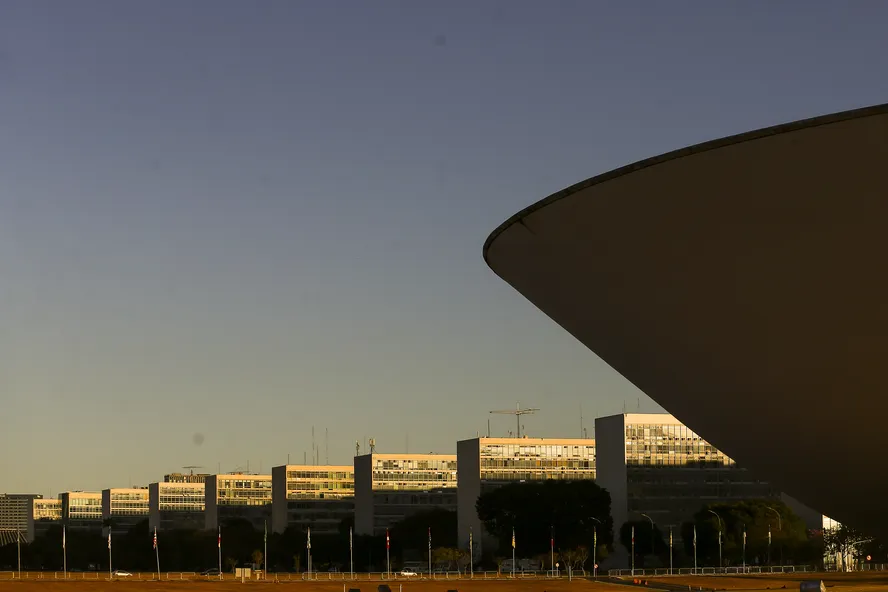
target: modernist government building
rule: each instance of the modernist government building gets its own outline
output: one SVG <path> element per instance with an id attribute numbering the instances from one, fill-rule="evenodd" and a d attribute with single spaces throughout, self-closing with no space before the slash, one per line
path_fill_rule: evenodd
<path id="1" fill-rule="evenodd" d="M 888 105 L 879 105 L 780 125 L 684 148 L 593 177 L 554 194 L 516 214 L 492 233 L 484 247 L 484 258 L 495 273 L 683 423 L 759 477 L 818 511 L 876 535 L 888 535 L 888 513 L 879 510 L 876 501 L 888 488 L 883 450 L 888 398 L 888 275 L 883 271 L 888 242 Z"/>

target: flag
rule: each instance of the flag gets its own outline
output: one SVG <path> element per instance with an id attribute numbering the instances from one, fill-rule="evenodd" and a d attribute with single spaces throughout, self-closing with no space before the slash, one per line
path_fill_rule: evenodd
<path id="1" fill-rule="evenodd" d="M 744 526 L 743 537 L 743 544 L 745 547 L 747 538 L 747 533 Z"/>
<path id="2" fill-rule="evenodd" d="M 471 529 L 470 530 L 469 539 L 469 544 L 471 548 L 473 544 L 473 533 Z"/>
<path id="3" fill-rule="evenodd" d="M 350 550 L 354 549 L 353 548 L 353 531 L 352 527 L 350 527 L 349 536 L 349 542 Z"/>
<path id="4" fill-rule="evenodd" d="M 768 536 L 768 543 L 770 546 L 771 542 L 771 530 L 769 525 Z"/>
<path id="5" fill-rule="evenodd" d="M 110 551 L 111 547 L 111 533 L 109 528 L 108 541 L 108 548 Z"/>
<path id="6" fill-rule="evenodd" d="M 390 548 L 390 538 L 388 528 L 386 531 L 386 549 L 389 550 Z"/>
<path id="7" fill-rule="evenodd" d="M 634 544 L 635 542 L 635 529 L 633 525 L 631 528 L 631 543 Z"/>
<path id="8" fill-rule="evenodd" d="M 156 527 L 155 527 L 153 539 L 153 548 L 156 549 L 157 549 L 157 532 Z"/>
<path id="9" fill-rule="evenodd" d="M 63 525 L 63 530 L 62 543 L 63 551 L 66 547 L 66 539 L 65 528 Z"/>
<path id="10" fill-rule="evenodd" d="M 263 541 L 265 543 L 267 543 L 267 523 L 266 521 L 264 529 L 265 528 L 264 532 Z"/>
<path id="11" fill-rule="evenodd" d="M 311 527 L 307 528 L 307 542 L 306 549 L 309 550 L 311 549 L 311 543 L 310 528 Z"/>
<path id="12" fill-rule="evenodd" d="M 431 550 L 432 548 L 432 543 L 431 530 L 429 526 L 428 533 L 428 549 Z"/>
<path id="13" fill-rule="evenodd" d="M 516 548 L 516 544 L 515 531 L 513 527 L 511 545 L 514 550 Z"/>
<path id="14" fill-rule="evenodd" d="M 218 531 L 217 544 L 218 548 L 221 549 L 221 529 L 220 527 Z"/>
<path id="15" fill-rule="evenodd" d="M 673 546 L 673 533 L 670 527 L 669 540 L 669 544 L 671 549 Z"/>
<path id="16" fill-rule="evenodd" d="M 693 545 L 695 549 L 697 545 L 697 536 L 696 527 L 694 524 L 693 533 Z"/>

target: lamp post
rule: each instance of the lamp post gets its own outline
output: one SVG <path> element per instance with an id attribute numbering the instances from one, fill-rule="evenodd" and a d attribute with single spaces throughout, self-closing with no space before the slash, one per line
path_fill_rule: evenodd
<path id="1" fill-rule="evenodd" d="M 772 512 L 777 516 L 778 520 L 778 531 L 782 531 L 782 518 L 779 512 L 775 508 L 768 506 L 764 506 L 768 511 Z M 783 563 L 783 548 L 781 544 L 780 551 L 780 558 L 781 566 Z M 771 544 L 770 529 L 769 531 L 769 564 L 770 562 L 770 548 Z"/>
<path id="2" fill-rule="evenodd" d="M 644 513 L 641 513 L 641 517 L 642 516 L 649 520 L 651 527 L 651 554 L 655 554 L 655 526 L 654 522 L 650 516 Z"/>
<path id="3" fill-rule="evenodd" d="M 719 557 L 719 570 L 722 571 L 722 540 L 723 522 L 719 514 L 714 511 L 710 509 L 707 509 L 708 512 L 712 514 L 717 517 L 718 523 L 718 535 Z"/>

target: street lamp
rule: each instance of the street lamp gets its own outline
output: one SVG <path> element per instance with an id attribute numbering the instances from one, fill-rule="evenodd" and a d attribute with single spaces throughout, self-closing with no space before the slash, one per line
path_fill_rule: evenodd
<path id="1" fill-rule="evenodd" d="M 655 526 L 654 522 L 650 516 L 644 513 L 639 514 L 644 518 L 648 519 L 651 525 L 651 553 L 654 554 L 655 552 Z"/>
<path id="2" fill-rule="evenodd" d="M 777 516 L 778 520 L 778 531 L 782 531 L 782 518 L 779 512 L 775 508 L 768 506 L 764 506 L 768 511 L 772 512 Z M 771 544 L 770 533 L 769 529 L 769 540 L 768 545 L 769 563 L 770 565 L 770 550 Z M 780 559 L 781 567 L 783 563 L 783 548 L 781 544 L 780 551 L 781 554 Z"/>
<path id="3" fill-rule="evenodd" d="M 716 516 L 718 520 L 718 535 L 719 557 L 719 570 L 722 571 L 722 529 L 723 521 L 719 514 L 714 511 L 710 509 L 707 509 L 708 512 Z"/>

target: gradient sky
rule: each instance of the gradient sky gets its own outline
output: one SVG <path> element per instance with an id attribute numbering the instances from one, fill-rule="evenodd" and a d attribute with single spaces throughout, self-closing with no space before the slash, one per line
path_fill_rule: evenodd
<path id="1" fill-rule="evenodd" d="M 86 1 L 5 0 L 0 5 L 0 393 L 2 404 L 0 491 L 43 492 L 146 484 L 183 465 L 259 470 L 311 453 L 311 426 L 329 434 L 329 461 L 349 463 L 355 441 L 374 436 L 381 450 L 455 452 L 455 441 L 486 431 L 489 410 L 521 403 L 542 408 L 524 422 L 530 435 L 578 436 L 580 405 L 591 429 L 593 416 L 658 407 L 494 275 L 481 260 L 481 245 L 491 230 L 519 209 L 579 180 L 663 151 L 750 129 L 887 100 L 888 2 L 799 2 L 391 1 Z M 493 418 L 495 436 L 514 428 L 510 417 Z"/>

